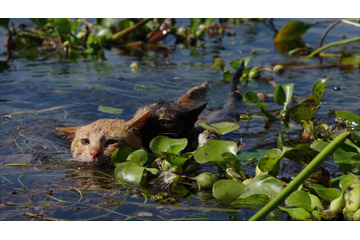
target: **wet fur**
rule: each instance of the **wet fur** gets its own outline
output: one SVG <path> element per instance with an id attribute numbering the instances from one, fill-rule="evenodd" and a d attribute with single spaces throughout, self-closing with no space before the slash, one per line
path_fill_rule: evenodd
<path id="1" fill-rule="evenodd" d="M 71 141 L 71 150 L 73 158 L 78 159 L 84 162 L 94 162 L 100 164 L 109 161 L 112 154 L 119 146 L 128 146 L 134 149 L 139 149 L 142 145 L 141 139 L 139 133 L 141 128 L 145 123 L 151 112 L 146 112 L 128 121 L 120 119 L 100 119 L 88 125 L 77 127 L 72 127 L 56 128 L 65 133 Z"/>

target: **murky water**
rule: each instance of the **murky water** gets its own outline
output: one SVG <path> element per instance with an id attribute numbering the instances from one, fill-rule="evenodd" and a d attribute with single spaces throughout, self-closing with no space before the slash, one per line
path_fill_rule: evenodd
<path id="1" fill-rule="evenodd" d="M 250 209 L 224 209 L 203 193 L 198 193 L 187 198 L 182 198 L 175 205 L 153 202 L 135 191 L 126 190 L 113 183 L 110 170 L 96 169 L 72 161 L 68 142 L 61 138 L 55 127 L 62 126 L 77 126 L 89 123 L 100 118 L 118 118 L 130 119 L 139 106 L 159 100 L 174 100 L 192 87 L 208 81 L 210 89 L 205 98 L 197 103 L 208 102 L 208 110 L 221 108 L 226 98 L 228 86 L 222 79 L 222 71 L 213 70 L 210 65 L 215 57 L 222 57 L 226 62 L 226 69 L 230 69 L 229 62 L 242 57 L 252 56 L 251 65 L 270 67 L 274 64 L 291 62 L 293 60 L 275 50 L 273 43 L 274 32 L 264 23 L 247 22 L 239 25 L 229 25 L 232 34 L 214 38 L 206 37 L 205 41 L 201 41 L 196 48 L 187 49 L 175 44 L 175 39 L 170 36 L 163 42 L 171 51 L 170 56 L 149 51 L 141 54 L 123 54 L 117 49 L 105 50 L 105 60 L 89 60 L 83 59 L 71 60 L 39 57 L 26 59 L 19 58 L 9 62 L 5 60 L 6 52 L 3 46 L 5 35 L 4 28 L 0 30 L 0 161 L 4 165 L 0 166 L 0 220 L 27 220 L 40 215 L 46 219 L 93 220 L 213 220 L 248 219 L 255 211 Z M 310 94 L 313 83 L 320 78 L 331 77 L 323 98 L 323 105 L 315 117 L 332 125 L 332 119 L 327 117 L 329 109 L 346 110 L 359 114 L 360 90 L 360 73 L 358 69 L 346 70 L 331 68 L 319 70 L 288 70 L 281 76 L 270 73 L 265 73 L 279 84 L 295 83 L 294 94 L 304 98 Z M 297 127 L 290 125 L 289 129 L 276 122 L 267 130 L 262 119 L 250 121 L 249 127 L 243 122 L 237 132 L 230 134 L 224 138 L 235 140 L 243 139 L 246 144 L 245 150 L 255 149 L 260 146 L 274 147 L 279 129 L 290 137 L 297 135 Z M 330 32 L 324 44 L 342 39 L 343 35 L 350 37 L 359 36 L 358 29 L 347 26 L 341 26 Z M 309 30 L 303 38 L 312 48 L 316 46 L 321 35 L 328 25 L 321 24 Z M 250 81 L 247 86 L 242 86 L 242 92 L 250 91 L 273 93 L 273 87 L 269 84 Z M 120 115 L 107 114 L 97 110 L 100 105 L 124 109 Z M 287 18 L 273 21 L 278 28 L 287 22 Z M 257 111 L 253 106 L 247 106 L 238 112 Z M 129 66 L 136 61 L 140 66 L 134 73 Z M 309 64 L 319 64 L 318 60 L 312 59 Z M 269 109 L 279 108 L 274 104 L 269 104 Z M 188 22 L 185 18 L 178 22 Z M 16 18 L 15 22 L 24 21 Z M 304 22 L 313 22 L 308 19 Z"/>

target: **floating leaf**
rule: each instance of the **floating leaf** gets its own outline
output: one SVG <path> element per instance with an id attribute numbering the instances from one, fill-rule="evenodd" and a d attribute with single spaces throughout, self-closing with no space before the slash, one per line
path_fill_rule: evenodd
<path id="1" fill-rule="evenodd" d="M 335 112 L 335 121 L 340 122 L 341 122 L 346 119 L 346 126 L 348 130 L 353 131 L 360 131 L 360 118 L 358 115 L 351 112 L 340 110 L 336 111 Z"/>
<path id="2" fill-rule="evenodd" d="M 130 153 L 126 159 L 127 161 L 134 162 L 142 166 L 146 163 L 148 159 L 148 155 L 146 151 L 142 149 L 140 149 L 135 151 L 131 153 Z"/>
<path id="3" fill-rule="evenodd" d="M 224 68 L 225 64 L 225 60 L 222 58 L 215 58 L 213 61 L 213 62 L 211 67 L 216 70 L 222 70 Z"/>
<path id="4" fill-rule="evenodd" d="M 297 123 L 300 124 L 302 120 L 307 121 L 313 119 L 320 106 L 321 105 L 315 106 L 311 106 L 304 104 L 299 104 L 290 108 L 288 113 L 290 118 Z"/>
<path id="5" fill-rule="evenodd" d="M 118 163 L 125 162 L 130 153 L 132 153 L 134 150 L 131 148 L 127 146 L 120 146 L 114 151 L 111 157 L 111 160 L 114 165 L 116 165 Z"/>
<path id="6" fill-rule="evenodd" d="M 178 154 L 183 150 L 184 150 L 188 143 L 187 139 L 186 138 L 178 139 L 173 139 L 166 136 L 156 136 L 150 143 L 150 148 L 153 152 L 159 156 L 163 156 L 162 152 L 163 154 L 164 152 L 168 153 Z"/>
<path id="7" fill-rule="evenodd" d="M 311 212 L 313 208 L 311 206 L 311 199 L 309 195 L 310 194 L 300 190 L 294 192 L 285 200 L 285 204 L 290 207 L 297 207 L 305 209 L 307 211 Z"/>
<path id="8" fill-rule="evenodd" d="M 242 193 L 245 187 L 245 185 L 238 181 L 234 180 L 221 180 L 217 182 L 213 185 L 213 187 L 212 192 L 214 197 L 220 202 L 230 202 L 238 198 Z"/>
<path id="9" fill-rule="evenodd" d="M 322 96 L 324 92 L 328 81 L 330 77 L 329 77 L 325 79 L 320 79 L 314 83 L 312 90 L 314 100 L 318 105 L 321 102 Z"/>
<path id="10" fill-rule="evenodd" d="M 236 70 L 238 70 L 240 67 L 242 62 L 244 61 L 244 67 L 246 68 L 248 64 L 251 59 L 251 56 L 247 56 L 249 57 L 240 58 L 229 63 L 229 65 L 235 69 Z"/>
<path id="11" fill-rule="evenodd" d="M 302 208 L 286 208 L 279 206 L 279 209 L 288 213 L 290 217 L 296 220 L 301 221 L 307 221 L 311 220 L 311 217 L 310 213 Z"/>
<path id="12" fill-rule="evenodd" d="M 249 91 L 247 92 L 243 95 L 243 101 L 248 104 L 251 105 L 257 105 L 261 102 L 260 101 L 256 93 Z"/>
<path id="13" fill-rule="evenodd" d="M 275 164 L 279 161 L 282 156 L 282 151 L 278 149 L 271 149 L 266 153 L 264 157 L 260 158 L 257 165 L 261 172 L 265 173 L 272 169 Z"/>
<path id="14" fill-rule="evenodd" d="M 223 73 L 223 78 L 225 82 L 230 82 L 232 78 L 233 74 L 233 72 L 229 70 L 225 70 Z"/>
<path id="15" fill-rule="evenodd" d="M 324 186 L 316 184 L 310 184 L 310 187 L 314 189 L 317 194 L 318 194 L 320 198 L 330 203 L 333 200 L 337 198 L 341 195 L 341 193 L 338 189 L 334 188 L 325 188 Z"/>
<path id="16" fill-rule="evenodd" d="M 196 182 L 196 183 L 199 188 L 199 189 L 204 188 L 212 188 L 215 183 L 217 179 L 216 176 L 211 173 L 205 172 L 200 174 L 194 178 L 193 178 Z"/>
<path id="17" fill-rule="evenodd" d="M 114 171 L 114 175 L 117 180 L 122 180 L 127 182 L 130 183 L 140 184 L 142 180 L 143 174 L 145 168 L 133 162 L 124 162 L 116 165 L 116 167 Z"/>
<path id="18" fill-rule="evenodd" d="M 121 109 L 110 107 L 100 105 L 98 108 L 98 111 L 111 114 L 121 114 L 123 111 L 123 109 Z"/>
<path id="19" fill-rule="evenodd" d="M 195 160 L 199 163 L 212 162 L 216 163 L 218 166 L 222 166 L 225 164 L 225 160 L 223 159 L 222 154 L 226 152 L 229 152 L 235 155 L 236 155 L 237 151 L 237 146 L 235 142 L 231 141 L 214 140 L 210 140 L 205 144 L 194 152 L 194 156 Z"/>
<path id="20" fill-rule="evenodd" d="M 281 181 L 271 176 L 267 175 L 259 175 L 253 179 L 249 185 L 247 185 L 245 189 L 243 194 L 241 194 L 240 198 L 246 198 L 252 195 L 257 194 L 262 194 L 272 199 L 274 198 L 282 191 L 283 187 Z"/>
<path id="21" fill-rule="evenodd" d="M 255 194 L 245 198 L 238 198 L 232 201 L 231 204 L 232 207 L 240 208 L 244 208 L 244 207 L 248 208 L 252 206 L 262 206 L 269 202 L 270 200 L 268 197 L 262 194 Z"/>
<path id="22" fill-rule="evenodd" d="M 349 64 L 353 65 L 354 68 L 360 68 L 360 55 L 354 53 L 350 53 L 348 52 L 344 54 L 343 54 L 340 59 L 340 64 L 344 64 L 345 65 Z"/>
<path id="23" fill-rule="evenodd" d="M 210 124 L 208 125 L 204 123 L 199 123 L 199 126 L 216 134 L 220 136 L 224 135 L 237 129 L 240 127 L 237 123 L 231 122 L 222 122 L 220 123 Z"/>
<path id="24" fill-rule="evenodd" d="M 304 23 L 300 21 L 293 21 L 286 23 L 278 32 L 275 37 L 274 42 L 285 41 L 290 41 L 298 39 L 300 39 L 303 34 L 313 25 L 311 24 Z"/>
<path id="25" fill-rule="evenodd" d="M 180 166 L 182 165 L 193 156 L 193 153 L 191 152 L 178 155 L 179 154 L 164 152 L 162 154 L 164 158 L 168 161 L 173 165 Z"/>

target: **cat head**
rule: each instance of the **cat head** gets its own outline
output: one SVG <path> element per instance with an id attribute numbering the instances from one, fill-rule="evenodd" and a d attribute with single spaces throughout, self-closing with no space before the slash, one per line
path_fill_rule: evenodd
<path id="1" fill-rule="evenodd" d="M 144 114 L 127 121 L 120 119 L 100 119 L 88 125 L 77 127 L 73 127 L 55 128 L 66 134 L 71 141 L 71 150 L 73 158 L 78 159 L 84 162 L 94 162 L 100 164 L 105 162 L 109 162 L 112 154 L 119 146 L 128 146 L 135 150 L 141 148 L 142 144 L 139 134 L 140 129 L 146 121 L 150 113 L 150 110 Z"/>

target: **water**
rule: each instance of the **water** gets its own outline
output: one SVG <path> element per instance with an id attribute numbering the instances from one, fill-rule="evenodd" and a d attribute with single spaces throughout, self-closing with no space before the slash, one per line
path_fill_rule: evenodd
<path id="1" fill-rule="evenodd" d="M 53 57 L 17 58 L 11 62 L 6 61 L 6 51 L 3 46 L 6 36 L 4 29 L 0 29 L 0 162 L 4 164 L 19 164 L 15 166 L 2 165 L 0 169 L 0 220 L 28 220 L 36 214 L 49 219 L 84 220 L 212 220 L 248 219 L 256 210 L 246 208 L 240 209 L 225 209 L 204 193 L 198 193 L 181 199 L 174 204 L 161 204 L 145 198 L 140 192 L 125 189 L 113 183 L 111 170 L 97 169 L 72 161 L 68 143 L 54 127 L 84 125 L 100 118 L 110 118 L 119 117 L 127 120 L 131 118 L 138 107 L 158 100 L 175 100 L 192 87 L 208 81 L 210 88 L 206 98 L 197 103 L 208 102 L 207 110 L 220 109 L 226 98 L 228 86 L 222 79 L 222 72 L 210 68 L 214 57 L 222 57 L 226 62 L 226 69 L 231 69 L 229 62 L 242 57 L 252 55 L 251 65 L 269 67 L 274 64 L 293 62 L 286 55 L 278 52 L 273 45 L 274 32 L 264 23 L 247 22 L 242 24 L 229 25 L 230 29 L 236 35 L 211 38 L 207 37 L 192 49 L 187 49 L 175 44 L 175 39 L 171 36 L 163 42 L 172 51 L 169 56 L 149 51 L 132 55 L 123 53 L 118 49 L 105 50 L 105 60 L 89 60 L 80 58 L 75 60 L 60 59 Z M 295 70 L 288 70 L 281 76 L 270 73 L 264 73 L 279 84 L 295 83 L 294 94 L 304 98 L 310 94 L 313 83 L 320 78 L 331 77 L 323 98 L 323 105 L 315 117 L 329 124 L 333 124 L 333 119 L 327 116 L 330 109 L 338 109 L 347 110 L 359 114 L 360 86 L 360 74 L 358 69 L 344 70 L 336 68 L 331 69 Z M 245 150 L 275 147 L 279 129 L 290 137 L 296 137 L 299 127 L 292 125 L 288 128 L 276 122 L 267 130 L 262 119 L 250 121 L 249 127 L 244 122 L 238 131 L 225 136 L 225 139 L 237 140 L 242 139 L 246 144 Z M 324 43 L 341 40 L 344 34 L 349 38 L 359 36 L 358 29 L 345 25 L 331 30 Z M 310 29 L 303 38 L 312 48 L 316 46 L 321 35 L 328 25 L 320 24 Z M 250 91 L 272 93 L 274 88 L 269 84 L 250 81 L 247 86 L 242 86 L 242 92 Z M 121 115 L 107 114 L 97 110 L 99 105 L 123 109 Z M 290 20 L 277 18 L 274 22 L 278 28 Z M 287 219 L 283 213 L 276 212 L 272 219 Z M 243 114 L 247 110 L 254 112 L 257 108 L 247 105 L 245 109 L 239 109 Z M 129 66 L 136 61 L 140 66 L 134 73 Z M 319 64 L 318 60 L 312 59 L 305 63 L 311 65 Z M 274 103 L 269 102 L 269 109 L 279 109 Z M 25 21 L 17 18 L 14 23 Z M 304 22 L 314 22 L 312 18 Z M 187 22 L 186 18 L 178 22 Z M 335 86 L 341 90 L 335 91 Z"/>

